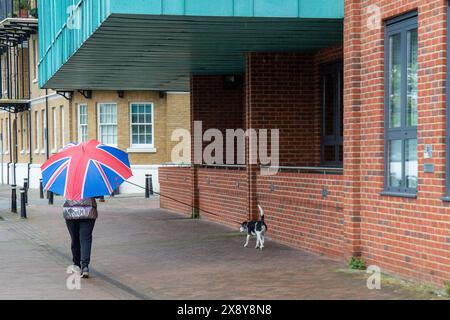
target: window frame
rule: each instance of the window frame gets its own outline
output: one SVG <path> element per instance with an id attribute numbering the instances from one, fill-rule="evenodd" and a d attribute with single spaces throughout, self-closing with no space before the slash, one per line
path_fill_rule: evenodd
<path id="1" fill-rule="evenodd" d="M 40 122 L 41 118 L 39 109 L 34 111 L 35 129 L 35 140 L 36 147 L 35 152 L 36 154 L 40 152 L 41 144 L 41 131 Z"/>
<path id="2" fill-rule="evenodd" d="M 324 64 L 320 66 L 320 79 L 321 113 L 321 166 L 343 168 L 343 161 L 339 161 L 339 152 L 340 154 L 339 146 L 343 147 L 344 137 L 340 134 L 344 124 L 341 120 L 341 115 L 344 111 L 343 104 L 343 97 L 341 94 L 343 87 L 343 60 L 338 60 L 333 62 Z M 334 73 L 338 74 L 338 86 L 336 89 L 338 94 L 336 95 L 334 103 L 334 134 L 331 136 L 326 136 L 325 133 L 326 123 L 325 125 L 326 120 L 324 80 L 324 75 Z M 325 161 L 325 146 L 335 146 L 335 161 Z"/>
<path id="3" fill-rule="evenodd" d="M 61 151 L 65 146 L 65 118 L 64 120 L 65 114 L 65 107 L 64 105 L 60 105 L 59 108 L 59 114 L 60 126 L 59 130 L 60 146 Z"/>
<path id="4" fill-rule="evenodd" d="M 106 145 L 114 147 L 118 147 L 118 120 L 118 104 L 115 102 L 101 102 L 97 103 L 97 140 Z M 109 123 L 101 124 L 100 121 L 100 113 L 101 105 L 115 105 L 116 109 L 116 122 L 115 124 Z M 103 125 L 115 125 L 116 127 L 116 144 L 107 144 L 102 141 L 100 127 Z"/>
<path id="5" fill-rule="evenodd" d="M 154 128 L 155 117 L 154 116 L 154 103 L 150 102 L 130 102 L 129 105 L 129 113 L 130 121 L 129 119 L 130 145 L 130 149 L 137 150 L 144 150 L 153 149 L 155 145 Z M 133 144 L 133 135 L 132 131 L 133 125 L 148 125 L 147 123 L 143 124 L 133 124 L 132 119 L 132 106 L 135 105 L 150 105 L 151 107 L 151 119 L 152 133 L 151 131 L 152 137 L 152 144 Z"/>
<path id="6" fill-rule="evenodd" d="M 55 106 L 56 107 L 52 107 L 52 132 L 53 136 L 52 143 L 52 148 L 51 152 L 54 153 L 56 153 L 58 149 L 58 137 L 57 126 L 58 116 L 57 107 Z"/>
<path id="7" fill-rule="evenodd" d="M 78 138 L 78 142 L 80 143 L 88 141 L 89 137 L 88 136 L 88 127 L 89 123 L 88 114 L 88 104 L 84 103 L 79 103 L 77 106 L 77 120 Z M 81 124 L 81 107 L 86 107 L 86 124 Z M 82 139 L 82 135 L 81 128 L 85 126 L 86 128 L 86 140 L 84 140 Z"/>
<path id="8" fill-rule="evenodd" d="M 416 197 L 418 189 L 406 187 L 406 140 L 418 140 L 417 126 L 407 126 L 407 92 L 408 80 L 407 82 L 408 67 L 406 58 L 408 53 L 407 34 L 410 30 L 418 29 L 418 13 L 414 11 L 385 22 L 384 45 L 384 135 L 384 195 L 395 195 L 409 197 Z M 400 127 L 390 128 L 390 59 L 390 37 L 397 34 L 401 34 L 400 45 L 401 63 L 400 116 Z M 400 187 L 391 187 L 389 175 L 390 170 L 389 153 L 389 143 L 395 140 L 401 140 L 402 183 Z M 419 160 L 417 151 L 417 161 Z"/>
<path id="9" fill-rule="evenodd" d="M 24 138 L 24 113 L 21 113 L 20 116 L 20 144 L 21 154 L 23 154 L 25 153 Z"/>

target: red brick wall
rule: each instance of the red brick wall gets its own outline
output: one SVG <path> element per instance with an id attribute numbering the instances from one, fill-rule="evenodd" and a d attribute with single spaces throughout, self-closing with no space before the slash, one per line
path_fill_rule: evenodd
<path id="1" fill-rule="evenodd" d="M 344 245 L 343 221 L 343 175 L 325 175 L 294 173 L 283 172 L 273 176 L 258 176 L 258 200 L 264 209 L 269 230 L 268 235 L 272 238 L 293 246 L 333 257 L 342 258 Z M 329 193 L 325 198 L 322 193 L 324 189 Z"/>
<path id="2" fill-rule="evenodd" d="M 320 148 L 318 144 L 320 137 L 317 120 L 317 105 L 314 101 L 315 95 L 315 70 L 313 54 L 291 53 L 248 53 L 247 58 L 247 83 L 248 89 L 247 106 L 249 126 L 255 129 L 280 129 L 280 165 L 311 166 L 319 164 L 320 160 Z"/>
<path id="3" fill-rule="evenodd" d="M 243 83 L 235 87 L 225 86 L 224 80 L 224 76 L 196 76 L 191 77 L 191 95 L 192 117 L 191 121 L 203 121 L 203 133 L 208 129 L 212 128 L 220 130 L 225 135 L 225 129 L 245 129 L 245 124 L 244 105 L 245 91 Z M 226 160 L 226 151 L 224 147 L 224 163 Z M 203 146 L 208 145 L 208 142 L 204 142 Z"/>
<path id="4" fill-rule="evenodd" d="M 207 168 L 198 168 L 198 175 L 199 199 L 200 212 L 202 216 L 210 220 L 221 222 L 236 228 L 244 221 L 248 221 L 247 202 L 247 178 L 245 169 L 240 170 L 228 169 L 230 170 Z"/>
<path id="5" fill-rule="evenodd" d="M 159 175 L 160 191 L 161 195 L 160 200 L 160 207 L 166 209 L 185 214 L 191 214 L 192 210 L 191 208 L 192 202 L 192 179 L 191 168 L 173 167 L 159 167 Z M 184 205 L 174 200 L 174 199 L 184 203 Z"/>
<path id="6" fill-rule="evenodd" d="M 361 132 L 347 130 L 345 134 L 346 151 L 355 150 L 354 140 L 361 140 L 360 163 L 356 152 L 351 157 L 347 155 L 346 181 L 359 172 L 350 170 L 351 166 L 356 169 L 358 165 L 361 178 L 360 192 L 361 246 L 363 257 L 371 264 L 379 265 L 383 270 L 392 272 L 408 277 L 442 285 L 443 281 L 450 280 L 450 207 L 440 199 L 445 193 L 445 126 L 446 28 L 447 1 L 441 0 L 415 1 L 393 0 L 382 0 L 358 1 L 346 0 L 346 19 L 354 23 L 346 26 L 346 62 L 353 63 L 359 59 L 361 73 L 359 82 L 349 66 L 345 77 L 346 93 L 350 92 L 354 95 L 346 100 L 347 106 L 360 111 Z M 384 154 L 384 28 L 370 30 L 365 22 L 368 17 L 367 6 L 375 4 L 379 6 L 383 19 L 387 19 L 418 8 L 419 32 L 419 124 L 418 128 L 419 184 L 417 199 L 406 199 L 379 195 L 383 190 Z M 433 144 L 434 159 L 425 161 L 423 154 L 425 144 Z M 424 163 L 433 163 L 436 169 L 435 173 L 423 173 Z M 352 119 L 345 115 L 349 125 Z M 355 42 L 360 37 L 360 44 Z M 358 86 L 365 89 L 358 91 Z"/>

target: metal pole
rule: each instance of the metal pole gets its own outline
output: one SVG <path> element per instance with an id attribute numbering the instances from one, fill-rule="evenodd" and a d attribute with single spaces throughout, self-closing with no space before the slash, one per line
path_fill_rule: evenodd
<path id="1" fill-rule="evenodd" d="M 11 212 L 13 213 L 17 213 L 17 202 L 16 185 L 12 185 L 11 205 Z"/>
<path id="2" fill-rule="evenodd" d="M 16 112 L 15 114 L 15 121 L 14 119 L 15 127 L 15 133 L 14 131 L 15 139 L 14 143 L 15 141 L 14 152 L 15 154 L 14 159 L 15 163 L 14 164 L 14 184 L 17 184 L 16 178 L 17 176 L 17 171 L 16 167 L 18 162 L 18 116 Z"/>
<path id="3" fill-rule="evenodd" d="M 151 176 L 148 174 L 146 174 L 145 177 L 145 198 L 150 198 L 150 182 Z"/>
<path id="4" fill-rule="evenodd" d="M 23 188 L 25 191 L 25 196 L 24 194 L 25 199 L 25 203 L 28 204 L 28 196 L 29 182 L 28 178 L 24 178 L 24 183 Z"/>
<path id="5" fill-rule="evenodd" d="M 53 205 L 54 203 L 54 196 L 53 192 L 49 191 L 47 192 L 48 196 L 48 203 L 49 205 Z"/>
<path id="6" fill-rule="evenodd" d="M 153 184 L 153 177 L 150 173 L 149 182 L 149 192 L 152 197 L 154 195 Z"/>
<path id="7" fill-rule="evenodd" d="M 27 219 L 26 204 L 26 190 L 25 188 L 21 188 L 20 191 L 21 210 L 21 218 L 23 219 Z"/>
<path id="8" fill-rule="evenodd" d="M 43 181 L 42 177 L 41 179 L 40 177 L 39 182 L 40 198 L 40 199 L 44 199 Z"/>

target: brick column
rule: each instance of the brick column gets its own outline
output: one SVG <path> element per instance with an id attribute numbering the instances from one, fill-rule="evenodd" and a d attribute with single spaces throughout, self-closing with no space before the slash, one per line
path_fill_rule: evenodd
<path id="1" fill-rule="evenodd" d="M 192 162 L 194 165 L 195 154 L 194 145 L 201 146 L 201 152 L 209 144 L 202 141 L 202 135 L 209 129 L 215 129 L 220 131 L 225 138 L 227 129 L 242 129 L 244 116 L 244 92 L 243 85 L 239 82 L 233 85 L 227 84 L 223 75 L 193 75 L 191 78 L 191 116 Z M 197 208 L 201 208 L 199 193 L 198 168 L 192 167 L 192 194 L 193 206 Z M 201 134 L 195 135 L 194 124 L 197 121 L 202 122 L 202 127 Z M 226 161 L 226 148 L 224 145 L 223 154 L 223 160 Z M 199 153 L 198 158 L 202 157 Z M 201 162 L 199 158 L 197 163 Z"/>
<path id="2" fill-rule="evenodd" d="M 346 256 L 359 256 L 361 253 L 361 230 L 360 199 L 361 177 L 360 159 L 361 155 L 361 133 L 360 128 L 361 106 L 361 41 L 362 15 L 360 0 L 345 0 L 345 7 L 344 36 L 344 232 L 345 246 L 344 251 Z"/>
<path id="3" fill-rule="evenodd" d="M 257 176 L 259 168 L 258 164 L 250 164 L 251 152 L 257 152 L 257 146 L 250 144 L 250 138 L 247 134 L 246 141 L 246 160 L 247 182 L 247 209 L 250 220 L 258 220 L 259 216 L 258 212 L 257 185 Z M 246 57 L 246 65 L 245 88 L 245 125 L 247 130 L 254 129 L 258 129 L 255 125 L 255 121 L 253 109 L 252 96 L 252 55 L 250 52 Z"/>
<path id="4" fill-rule="evenodd" d="M 195 102 L 196 95 L 199 94 L 195 88 L 195 76 L 192 76 L 190 86 L 191 84 L 191 93 L 190 97 L 191 103 L 190 102 L 191 114 L 191 126 L 190 130 L 191 134 L 191 174 L 192 188 L 191 192 L 192 200 L 192 218 L 198 218 L 200 214 L 199 209 L 199 201 L 198 178 L 198 168 L 195 159 L 196 159 L 195 146 L 199 144 L 202 145 L 202 141 L 198 141 L 198 139 L 195 134 L 195 128 L 194 123 L 198 117 L 198 110 L 197 105 Z"/>

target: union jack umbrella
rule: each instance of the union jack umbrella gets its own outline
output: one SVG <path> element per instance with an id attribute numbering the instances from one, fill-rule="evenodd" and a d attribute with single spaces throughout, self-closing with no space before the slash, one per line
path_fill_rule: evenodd
<path id="1" fill-rule="evenodd" d="M 66 199 L 77 201 L 88 198 L 110 195 L 126 180 L 132 176 L 128 154 L 117 148 L 105 145 L 94 140 L 78 144 L 69 144 L 60 152 L 56 154 L 46 161 L 41 168 L 44 188 L 46 191 L 50 191 L 56 194 L 63 195 Z"/>

